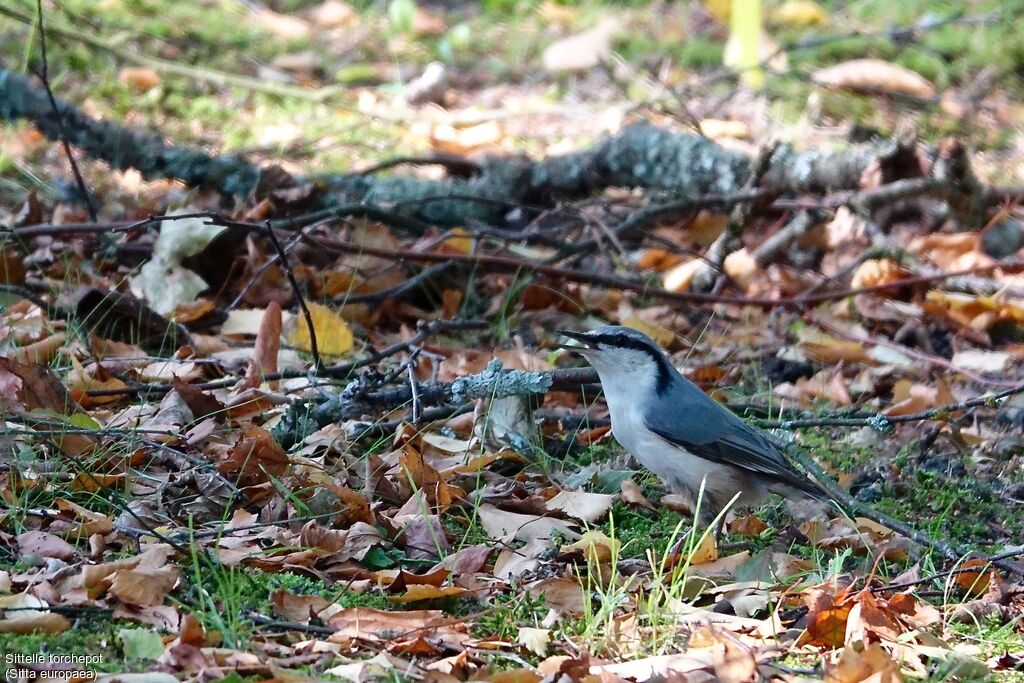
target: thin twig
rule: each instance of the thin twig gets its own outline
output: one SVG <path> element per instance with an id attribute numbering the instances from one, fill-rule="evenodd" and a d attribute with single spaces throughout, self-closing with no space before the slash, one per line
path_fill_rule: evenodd
<path id="1" fill-rule="evenodd" d="M 940 579 L 944 580 L 955 575 L 972 572 L 981 573 L 987 568 L 978 566 L 954 568 L 936 573 L 910 581 L 885 584 L 871 588 L 871 593 L 898 591 Z M 1012 559 L 1024 555 L 1024 547 L 1023 547 L 979 559 L 991 565 L 999 566 L 1002 560 Z"/>
<path id="2" fill-rule="evenodd" d="M 309 332 L 311 354 L 313 358 L 313 371 L 315 376 L 321 370 L 322 364 L 319 352 L 315 329 L 312 316 L 287 257 L 287 253 L 275 233 L 269 221 L 267 221 L 266 232 L 277 252 L 282 267 L 293 290 L 304 316 Z"/>
<path id="3" fill-rule="evenodd" d="M 849 513 L 861 516 L 881 524 L 922 545 L 937 550 L 949 559 L 956 560 L 970 554 L 941 539 L 935 539 L 903 522 L 883 513 L 853 497 L 838 486 L 807 452 L 795 444 L 788 444 L 785 449 L 789 457 L 811 473 L 816 481 L 825 489 L 831 498 Z"/>
<path id="4" fill-rule="evenodd" d="M 77 184 L 87 208 L 91 220 L 96 223 L 98 219 L 96 207 L 72 152 L 65 126 L 58 104 L 51 88 L 48 76 L 48 63 L 46 47 L 46 33 L 44 25 L 44 14 L 42 6 L 42 0 L 37 0 L 37 9 L 38 31 L 40 42 L 40 57 L 41 63 L 38 75 L 44 88 L 60 133 L 60 137 L 63 148 L 70 165 Z"/>
<path id="5" fill-rule="evenodd" d="M 481 329 L 486 327 L 487 323 L 483 321 L 454 319 L 437 319 L 423 324 L 414 336 L 409 339 L 395 343 L 362 359 L 341 365 L 322 368 L 318 374 L 319 378 L 346 378 L 355 370 L 371 365 L 420 343 L 428 337 L 444 331 Z M 167 393 L 173 389 L 175 385 L 168 383 L 149 383 L 116 389 L 91 390 L 86 392 L 88 396 L 112 396 L 151 393 L 157 395 Z M 289 370 L 263 375 L 264 381 L 291 379 L 307 377 L 307 371 Z M 226 379 L 190 385 L 201 390 L 211 390 L 228 388 L 234 385 L 239 378 Z"/>
<path id="6" fill-rule="evenodd" d="M 880 413 L 865 417 L 836 417 L 824 416 L 815 418 L 769 421 L 760 422 L 762 426 L 787 430 L 811 427 L 825 427 L 829 426 L 846 427 L 871 427 L 884 433 L 892 432 L 893 425 L 898 424 L 948 418 L 954 412 L 982 406 L 993 407 L 996 402 L 1011 396 L 1024 393 L 1024 383 L 993 394 L 985 395 L 927 410 L 909 414 L 888 416 Z"/>

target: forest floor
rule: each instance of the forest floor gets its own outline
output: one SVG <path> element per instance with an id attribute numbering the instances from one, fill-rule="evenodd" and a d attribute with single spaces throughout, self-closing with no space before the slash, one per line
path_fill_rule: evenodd
<path id="1" fill-rule="evenodd" d="M 452 326 L 381 359 L 379 377 L 353 371 L 324 385 L 432 383 L 482 371 L 493 354 L 508 368 L 544 372 L 581 366 L 553 331 L 610 322 L 642 329 L 665 346 L 678 368 L 716 398 L 758 420 L 937 413 L 893 428 L 818 425 L 785 431 L 856 498 L 976 557 L 952 561 L 864 518 L 803 522 L 780 501 L 735 515 L 717 546 L 651 474 L 638 470 L 610 435 L 602 402 L 586 392 L 552 391 L 536 407 L 545 419 L 526 447 L 479 435 L 487 408 L 412 426 L 408 403 L 322 429 L 288 450 L 275 434 L 292 400 L 317 396 L 306 377 L 241 386 L 270 319 L 297 306 L 273 248 L 252 240 L 224 259 L 247 264 L 243 277 L 166 314 L 196 333 L 191 344 L 172 348 L 104 334 L 89 322 L 52 315 L 81 286 L 140 296 L 135 279 L 153 252 L 153 233 L 112 242 L 72 236 L 0 237 L 0 284 L 1 356 L 0 429 L 0 656 L 70 653 L 93 658 L 78 668 L 96 672 L 150 671 L 151 679 L 301 680 L 295 676 L 371 680 L 648 680 L 653 672 L 686 680 L 1024 680 L 1024 593 L 1019 556 L 997 569 L 976 558 L 1006 553 L 1024 543 L 1024 405 L 1019 396 L 947 413 L 941 407 L 1024 384 L 1024 285 L 1013 262 L 1024 246 L 1024 212 L 1010 198 L 991 207 L 982 225 L 931 224 L 927 210 L 899 205 L 886 217 L 885 248 L 871 251 L 871 222 L 829 205 L 829 219 L 775 262 L 730 275 L 729 292 L 780 297 L 838 284 L 855 288 L 974 268 L 983 274 L 963 286 L 929 282 L 836 299 L 811 308 L 668 304 L 644 294 L 480 268 L 441 276 L 376 306 L 347 303 L 344 294 L 368 295 L 415 277 L 414 266 L 362 254 L 335 258 L 294 247 L 294 272 L 312 302 L 339 303 L 313 324 L 331 362 L 350 363 L 413 336 L 421 319 L 481 320 L 478 328 Z M 754 156 L 767 140 L 833 149 L 892 138 L 917 139 L 922 149 L 955 138 L 968 149 L 972 171 L 986 187 L 1024 187 L 1024 2 L 765 2 L 770 54 L 762 88 L 748 89 L 721 65 L 729 30 L 713 3 L 488 0 L 478 3 L 206 2 L 44 1 L 50 83 L 56 95 L 95 117 L 158 131 L 169 140 L 280 166 L 294 177 L 356 172 L 399 157 L 523 155 L 536 159 L 582 149 L 640 119 Z M 705 250 L 726 225 L 727 213 L 707 211 L 655 227 L 624 245 L 608 237 L 608 222 L 642 200 L 638 192 L 611 188 L 602 195 L 557 207 L 589 218 L 578 238 L 604 237 L 600 253 L 562 264 L 685 290 L 671 275 Z M 63 148 L 24 123 L 0 127 L 0 227 L 91 223 Z M 78 158 L 101 224 L 180 211 L 215 211 L 254 223 L 282 215 L 250 198 L 233 200 Z M 494 238 L 472 225 L 411 237 L 366 220 L 337 228 L 365 247 L 471 255 L 494 251 L 536 264 L 558 249 Z M 36 3 L 12 0 L 0 8 L 0 67 L 30 72 L 39 66 Z M 907 95 L 897 77 L 870 70 L 857 91 L 820 87 L 823 68 L 865 57 L 912 70 L 933 87 L 931 96 Z M 278 369 L 308 369 L 311 348 L 285 314 Z M 784 224 L 788 213 L 764 214 L 742 237 L 750 251 Z M 62 415 L 44 400 L 42 373 L 67 389 L 79 407 Z M 407 421 L 369 439 L 353 439 L 353 424 Z M 445 86 L 412 103 L 429 69 L 444 69 Z M 434 179 L 446 169 L 427 165 L 394 171 Z M 240 385 L 190 391 L 182 387 L 228 377 Z M 685 535 L 683 560 L 670 566 L 665 551 Z M 33 306 L 17 292 L 30 287 L 51 306 Z M 58 664 L 5 658 L 37 670 Z M 214 308 L 224 317 L 192 326 Z"/>

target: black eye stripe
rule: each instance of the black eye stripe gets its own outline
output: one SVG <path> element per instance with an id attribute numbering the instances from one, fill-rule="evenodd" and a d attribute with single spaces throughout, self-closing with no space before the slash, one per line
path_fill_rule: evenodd
<path id="1" fill-rule="evenodd" d="M 606 344 L 612 346 L 642 351 L 656 355 L 660 357 L 660 350 L 645 342 L 634 338 L 622 335 L 606 334 L 594 334 L 589 337 L 594 341 L 600 344 Z"/>

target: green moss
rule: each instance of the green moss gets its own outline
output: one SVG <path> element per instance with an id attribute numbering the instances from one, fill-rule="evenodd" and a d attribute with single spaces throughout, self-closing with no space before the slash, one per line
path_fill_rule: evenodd
<path id="1" fill-rule="evenodd" d="M 649 550 L 654 552 L 657 557 L 663 555 L 674 541 L 674 533 L 678 525 L 683 522 L 681 530 L 684 534 L 691 526 L 681 515 L 659 505 L 655 511 L 637 510 L 618 502 L 613 507 L 610 520 L 601 528 L 604 533 L 617 539 L 622 543 L 621 554 L 623 558 L 645 558 Z"/>
<path id="2" fill-rule="evenodd" d="M 490 603 L 482 604 L 475 602 L 468 602 L 469 610 L 474 611 L 484 610 L 474 622 L 472 627 L 474 635 L 483 638 L 493 638 L 516 641 L 520 627 L 538 628 L 549 610 L 543 595 L 533 595 L 523 590 L 497 594 Z"/>
<path id="3" fill-rule="evenodd" d="M 98 657 L 99 661 L 90 661 L 88 665 L 83 665 L 81 669 L 100 672 L 114 672 L 144 669 L 147 663 L 143 661 L 125 659 L 116 634 L 123 628 L 132 628 L 136 626 L 127 622 L 113 623 L 105 615 L 86 611 L 82 616 L 68 616 L 73 622 L 73 628 L 58 634 L 0 634 L 0 653 L 7 655 L 21 655 L 30 656 L 45 653 Z M 15 662 L 8 662 L 5 667 L 18 666 Z"/>

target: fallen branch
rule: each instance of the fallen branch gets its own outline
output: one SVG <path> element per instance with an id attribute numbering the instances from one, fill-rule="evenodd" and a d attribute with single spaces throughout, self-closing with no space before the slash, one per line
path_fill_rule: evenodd
<path id="1" fill-rule="evenodd" d="M 891 434 L 896 424 L 942 419 L 947 419 L 952 413 L 976 407 L 997 407 L 997 402 L 1014 395 L 1024 393 L 1024 383 L 999 392 L 977 397 L 924 411 L 902 415 L 889 416 L 879 413 L 864 417 L 839 417 L 825 416 L 801 419 L 766 421 L 758 422 L 761 426 L 786 430 L 814 427 L 870 427 L 883 434 Z"/>

